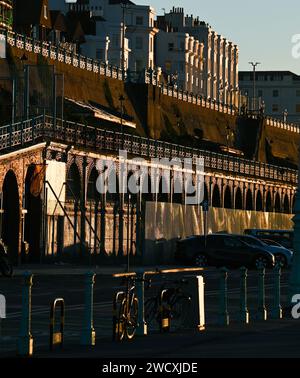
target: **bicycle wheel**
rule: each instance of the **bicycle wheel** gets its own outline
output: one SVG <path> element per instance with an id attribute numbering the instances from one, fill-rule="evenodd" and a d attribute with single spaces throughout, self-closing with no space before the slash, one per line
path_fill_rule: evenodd
<path id="1" fill-rule="evenodd" d="M 157 298 L 153 297 L 152 298 L 148 298 L 145 302 L 144 306 L 145 316 L 145 320 L 149 328 L 154 326 L 158 318 L 158 310 Z"/>
<path id="2" fill-rule="evenodd" d="M 3 276 L 7 277 L 11 277 L 13 273 L 13 267 L 8 258 L 6 257 L 8 256 L 1 256 L 0 259 L 0 270 Z"/>
<path id="3" fill-rule="evenodd" d="M 171 327 L 175 330 L 181 330 L 189 328 L 190 319 L 191 313 L 191 298 L 186 296 L 182 296 L 174 299 L 174 301 L 171 306 Z"/>
<path id="4" fill-rule="evenodd" d="M 130 306 L 127 313 L 126 322 L 125 326 L 126 334 L 127 339 L 131 340 L 134 337 L 136 330 L 138 322 L 138 298 L 134 297 Z"/>
<path id="5" fill-rule="evenodd" d="M 127 304 L 127 300 L 128 299 L 124 298 L 121 304 L 119 311 L 119 315 L 117 319 L 116 332 L 116 338 L 118 341 L 122 341 L 124 339 L 125 333 L 126 322 Z"/>

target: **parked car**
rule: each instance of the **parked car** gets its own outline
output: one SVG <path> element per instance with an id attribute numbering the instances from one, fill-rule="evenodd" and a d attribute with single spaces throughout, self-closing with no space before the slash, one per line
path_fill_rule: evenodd
<path id="1" fill-rule="evenodd" d="M 291 250 L 293 249 L 293 245 L 294 231 L 290 230 L 280 230 L 258 229 L 246 229 L 245 231 L 244 229 L 244 234 L 253 236 L 258 238 L 259 239 L 266 239 L 273 240 L 281 244 L 282 246 Z"/>
<path id="2" fill-rule="evenodd" d="M 251 246 L 262 248 L 266 249 L 268 251 L 274 255 L 276 261 L 281 263 L 282 267 L 288 267 L 291 265 L 293 256 L 293 252 L 290 250 L 282 246 L 278 243 L 273 241 L 268 240 L 270 241 L 268 243 L 255 237 L 246 235 L 239 235 L 238 238 Z"/>
<path id="3" fill-rule="evenodd" d="M 183 263 L 190 263 L 199 267 L 214 266 L 220 267 L 221 266 L 234 267 L 245 266 L 250 268 L 254 267 L 258 268 L 260 264 L 266 267 L 272 268 L 275 264 L 275 256 L 264 248 L 257 246 L 252 246 L 244 242 L 235 236 L 227 234 L 211 234 L 206 237 L 204 236 L 194 236 L 177 242 L 177 249 L 175 253 L 176 260 Z"/>

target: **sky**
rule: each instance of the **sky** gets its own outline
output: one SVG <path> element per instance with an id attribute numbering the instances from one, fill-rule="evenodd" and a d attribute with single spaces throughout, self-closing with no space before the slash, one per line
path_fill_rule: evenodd
<path id="1" fill-rule="evenodd" d="M 168 12 L 173 6 L 178 7 L 183 7 L 186 14 L 197 16 L 202 20 L 210 24 L 217 33 L 222 35 L 238 45 L 240 50 L 239 67 L 240 70 L 247 70 L 250 68 L 249 61 L 255 61 L 262 62 L 258 70 L 288 70 L 300 75 L 300 56 L 297 58 L 293 57 L 292 52 L 293 47 L 292 36 L 299 34 L 299 42 L 300 40 L 300 0 L 226 0 L 201 1 L 193 0 L 150 0 L 133 0 L 134 3 L 141 5 L 150 5 L 154 7 L 157 14 L 163 14 L 163 7 Z"/>

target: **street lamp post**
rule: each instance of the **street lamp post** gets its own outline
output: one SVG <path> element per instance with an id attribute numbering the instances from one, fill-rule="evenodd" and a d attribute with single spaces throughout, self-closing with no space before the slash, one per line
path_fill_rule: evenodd
<path id="1" fill-rule="evenodd" d="M 255 104 L 256 92 L 256 67 L 260 64 L 262 64 L 259 62 L 249 62 L 249 63 L 253 68 L 253 98 L 252 109 L 254 112 L 255 108 Z"/>
<path id="2" fill-rule="evenodd" d="M 122 56 L 121 60 L 122 68 L 122 80 L 125 81 L 125 35 L 126 29 L 125 22 L 126 10 L 128 7 L 124 0 L 121 5 L 122 9 Z"/>

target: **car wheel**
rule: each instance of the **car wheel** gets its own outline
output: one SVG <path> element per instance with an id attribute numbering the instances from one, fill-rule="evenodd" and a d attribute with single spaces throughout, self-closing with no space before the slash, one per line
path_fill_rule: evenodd
<path id="1" fill-rule="evenodd" d="M 257 256 L 254 262 L 254 264 L 257 270 L 258 269 L 261 267 L 266 268 L 268 264 L 268 259 L 266 257 L 262 256 L 258 256 L 258 258 Z"/>
<path id="2" fill-rule="evenodd" d="M 285 256 L 280 254 L 275 256 L 276 264 L 280 264 L 281 267 L 286 267 L 287 265 L 287 260 Z"/>
<path id="3" fill-rule="evenodd" d="M 200 254 L 195 257 L 195 265 L 198 267 L 207 267 L 208 265 L 208 260 L 206 256 L 207 255 L 201 254 Z"/>

